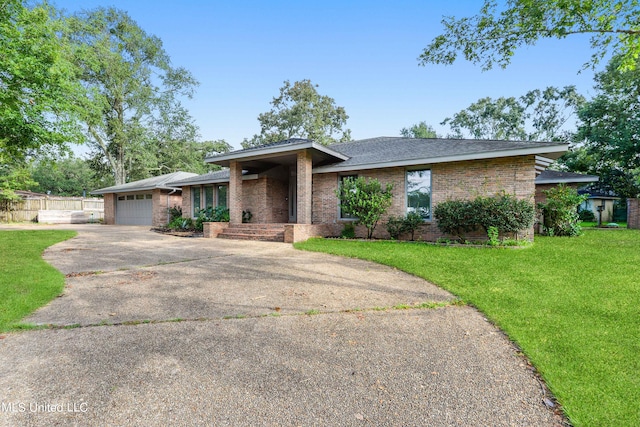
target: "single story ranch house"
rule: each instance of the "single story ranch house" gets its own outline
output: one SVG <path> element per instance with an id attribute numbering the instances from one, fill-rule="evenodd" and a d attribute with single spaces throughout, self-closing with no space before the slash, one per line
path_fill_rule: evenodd
<path id="1" fill-rule="evenodd" d="M 341 211 L 336 191 L 342 179 L 359 176 L 377 179 L 383 184 L 393 184 L 393 202 L 382 221 L 391 216 L 402 216 L 411 211 L 422 212 L 425 222 L 415 237 L 432 242 L 442 236 L 432 215 L 433 206 L 444 200 L 472 198 L 505 192 L 520 198 L 534 200 L 536 175 L 567 151 L 567 144 L 554 142 L 531 142 L 449 139 L 417 139 L 398 137 L 381 137 L 324 146 L 307 139 L 292 139 L 264 146 L 210 156 L 204 160 L 229 169 L 167 182 L 169 186 L 182 188 L 183 216 L 193 216 L 204 206 L 227 206 L 231 223 L 204 230 L 210 236 L 243 238 L 250 234 L 260 234 L 255 229 L 261 225 L 264 234 L 281 233 L 287 242 L 304 240 L 312 236 L 338 236 L 346 223 L 354 221 Z M 243 211 L 251 211 L 251 224 L 242 224 Z M 376 229 L 376 237 L 385 237 L 387 232 L 383 224 Z M 533 226 L 525 235 L 533 236 Z M 356 228 L 360 236 L 364 232 Z"/>

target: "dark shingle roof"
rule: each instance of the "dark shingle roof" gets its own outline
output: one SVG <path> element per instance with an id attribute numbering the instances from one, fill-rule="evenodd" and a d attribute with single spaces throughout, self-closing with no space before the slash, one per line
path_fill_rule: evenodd
<path id="1" fill-rule="evenodd" d="M 510 141 L 488 140 L 450 139 L 418 139 L 399 137 L 380 137 L 331 145 L 330 148 L 350 157 L 346 161 L 318 168 L 318 171 L 335 168 L 346 169 L 353 167 L 361 168 L 367 165 L 374 167 L 380 167 L 384 164 L 400 163 L 405 164 L 462 160 L 468 158 L 480 157 L 485 158 L 504 156 L 511 152 L 516 155 L 523 150 L 539 151 L 543 153 L 548 147 L 552 153 L 562 148 L 565 144 L 546 142 Z"/>
<path id="2" fill-rule="evenodd" d="M 176 188 L 167 184 L 170 182 L 196 176 L 198 175 L 194 173 L 184 172 L 179 171 L 172 173 L 158 176 L 123 184 L 104 188 L 93 191 L 91 194 L 120 193 L 129 192 L 146 191 L 156 189 L 163 189 L 172 190 Z"/>
<path id="3" fill-rule="evenodd" d="M 169 184 L 173 186 L 180 187 L 188 185 L 196 185 L 205 183 L 224 182 L 228 182 L 230 176 L 230 172 L 227 168 L 223 170 L 215 171 L 204 174 L 169 182 Z"/>

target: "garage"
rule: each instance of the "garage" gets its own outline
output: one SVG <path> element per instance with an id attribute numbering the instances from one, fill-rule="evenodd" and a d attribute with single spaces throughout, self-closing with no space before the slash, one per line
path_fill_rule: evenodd
<path id="1" fill-rule="evenodd" d="M 116 224 L 125 225 L 152 225 L 153 202 L 151 193 L 139 194 L 120 195 L 117 197 L 116 208 Z"/>

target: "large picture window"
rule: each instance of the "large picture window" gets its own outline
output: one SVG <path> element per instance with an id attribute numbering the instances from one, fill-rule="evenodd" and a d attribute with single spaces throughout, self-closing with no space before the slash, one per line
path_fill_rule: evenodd
<path id="1" fill-rule="evenodd" d="M 226 208 L 227 206 L 227 200 L 228 186 L 224 185 L 219 185 L 217 188 L 217 206 Z"/>
<path id="2" fill-rule="evenodd" d="M 205 186 L 204 189 L 205 200 L 205 204 L 204 206 L 205 208 L 214 207 L 214 187 L 212 186 Z"/>
<path id="3" fill-rule="evenodd" d="M 431 220 L 431 170 L 411 170 L 406 172 L 407 211 L 408 212 L 418 212 L 424 220 Z"/>
<path id="4" fill-rule="evenodd" d="M 192 199 L 193 213 L 193 217 L 196 217 L 201 209 L 201 187 L 199 186 L 195 186 L 191 188 Z"/>
<path id="5" fill-rule="evenodd" d="M 339 208 L 340 219 L 357 219 L 357 217 L 349 214 L 346 214 L 343 210 L 341 205 Z M 343 185 L 342 184 L 346 179 L 350 178 L 354 180 L 359 176 L 356 175 L 344 175 L 339 177 L 339 185 Z"/>

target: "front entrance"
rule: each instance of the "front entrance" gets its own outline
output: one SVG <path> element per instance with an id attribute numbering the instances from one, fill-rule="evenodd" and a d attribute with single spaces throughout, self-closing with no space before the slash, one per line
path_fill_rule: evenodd
<path id="1" fill-rule="evenodd" d="M 289 213 L 289 223 L 297 223 L 297 174 L 295 170 L 291 170 L 289 176 L 289 191 L 288 195 Z"/>

